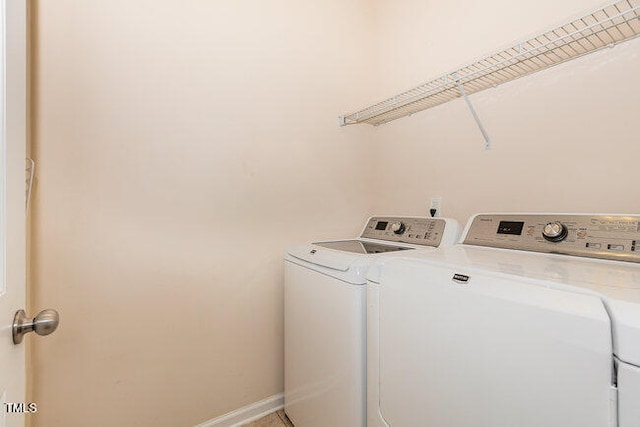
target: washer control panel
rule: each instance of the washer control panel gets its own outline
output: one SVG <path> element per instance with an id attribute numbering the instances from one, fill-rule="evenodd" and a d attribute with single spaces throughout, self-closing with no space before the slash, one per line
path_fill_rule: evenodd
<path id="1" fill-rule="evenodd" d="M 593 215 L 516 214 L 476 215 L 471 224 L 465 237 L 464 244 L 540 252 L 557 253 L 586 257 L 635 262 L 640 262 L 640 216 Z"/>
<path id="2" fill-rule="evenodd" d="M 440 243 L 444 232 L 446 224 L 444 220 L 435 218 L 397 217 L 371 217 L 360 237 L 374 239 L 437 247 Z"/>

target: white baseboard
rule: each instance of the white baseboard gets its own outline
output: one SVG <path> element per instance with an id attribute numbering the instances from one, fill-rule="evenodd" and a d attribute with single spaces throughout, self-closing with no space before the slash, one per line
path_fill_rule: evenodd
<path id="1" fill-rule="evenodd" d="M 216 418 L 197 425 L 196 427 L 235 427 L 261 418 L 284 407 L 284 396 L 282 392 L 262 400 L 235 410 Z"/>

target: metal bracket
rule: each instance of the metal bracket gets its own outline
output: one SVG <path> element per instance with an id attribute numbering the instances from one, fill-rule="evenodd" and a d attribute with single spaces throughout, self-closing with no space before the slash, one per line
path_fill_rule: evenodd
<path id="1" fill-rule="evenodd" d="M 485 140 L 485 149 L 488 150 L 491 148 L 491 142 L 489 137 L 480 119 L 472 105 L 469 98 L 460 81 L 456 72 L 455 71 L 452 75 L 456 84 L 457 84 L 459 90 L 461 94 L 465 100 Z"/>
<path id="2" fill-rule="evenodd" d="M 33 185 L 33 181 L 35 173 L 35 169 L 36 165 L 34 160 L 26 156 L 27 167 L 26 165 L 26 187 L 25 210 L 25 214 L 27 214 L 29 209 L 30 202 Z"/>

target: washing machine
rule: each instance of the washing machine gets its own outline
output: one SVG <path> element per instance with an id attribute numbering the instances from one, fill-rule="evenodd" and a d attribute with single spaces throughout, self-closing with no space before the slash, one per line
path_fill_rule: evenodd
<path id="1" fill-rule="evenodd" d="M 399 256 L 407 252 L 429 251 L 454 244 L 458 239 L 461 229 L 455 220 L 439 218 L 413 217 L 386 217 L 377 216 L 368 219 L 359 238 L 298 245 L 287 249 L 285 260 L 285 411 L 296 427 L 362 427 L 366 425 L 366 273 L 371 264 L 378 256 Z"/>
<path id="2" fill-rule="evenodd" d="M 416 251 L 400 259 L 387 259 L 371 281 L 379 296 L 379 326 L 371 338 L 369 361 L 377 375 L 377 387 L 370 399 L 370 427 L 384 426 L 403 427 L 426 426 L 468 427 L 640 427 L 640 216 L 549 214 L 478 214 L 469 221 L 459 245 L 429 253 Z"/>

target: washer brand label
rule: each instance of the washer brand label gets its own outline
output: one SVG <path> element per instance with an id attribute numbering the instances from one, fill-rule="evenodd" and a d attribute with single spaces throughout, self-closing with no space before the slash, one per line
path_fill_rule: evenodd
<path id="1" fill-rule="evenodd" d="M 466 284 L 469 282 L 470 278 L 470 276 L 465 275 L 455 273 L 457 274 L 454 274 L 452 279 L 454 283 L 455 282 L 461 284 Z"/>

